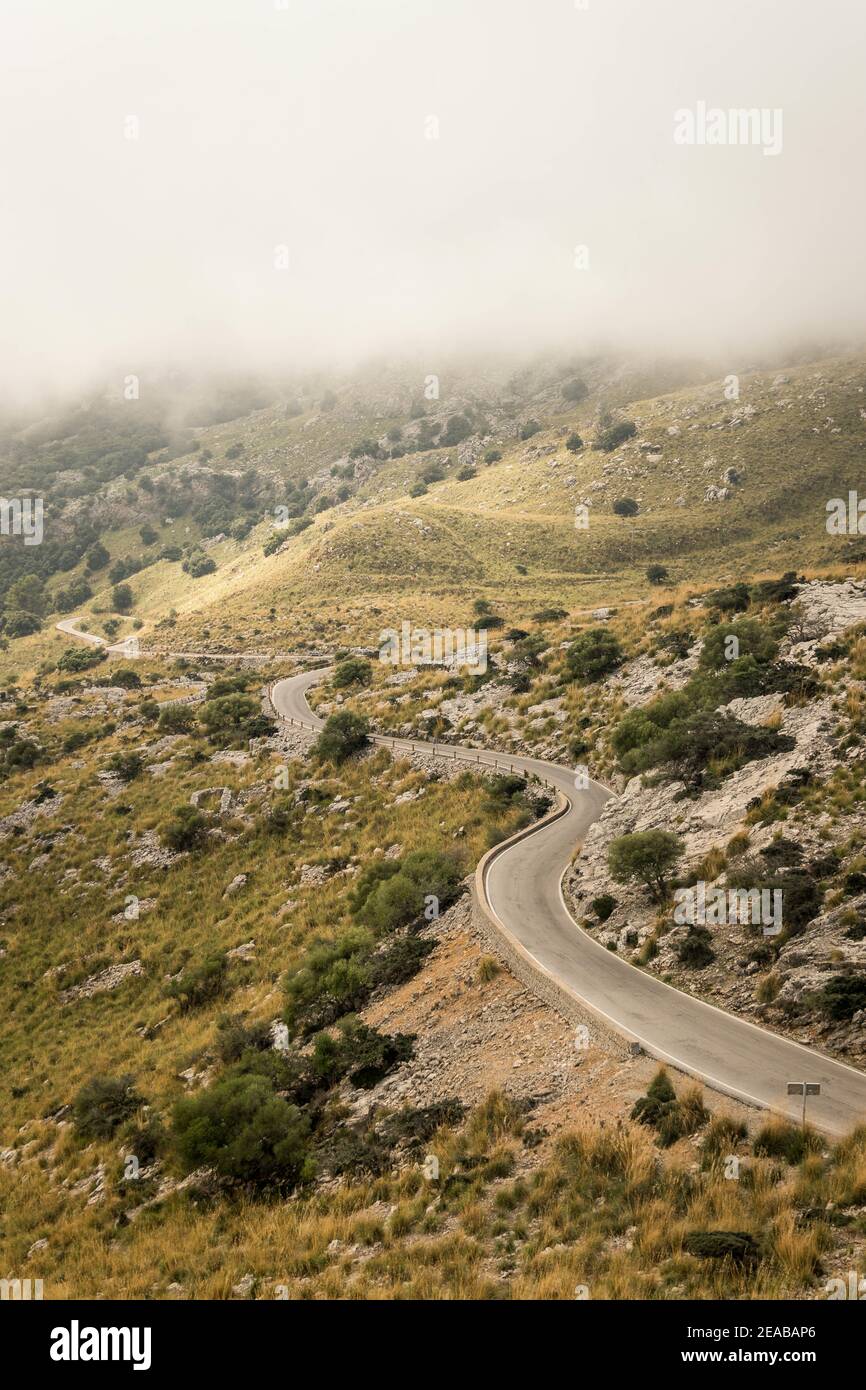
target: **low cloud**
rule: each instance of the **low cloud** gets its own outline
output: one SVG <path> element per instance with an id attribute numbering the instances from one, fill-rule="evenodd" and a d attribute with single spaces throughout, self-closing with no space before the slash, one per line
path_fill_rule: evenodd
<path id="1" fill-rule="evenodd" d="M 50 8 L 12 0 L 7 7 L 0 106 L 5 192 L 0 283 L 5 382 L 18 390 L 72 388 L 97 372 L 135 372 L 151 362 L 273 370 L 319 363 L 346 364 L 382 351 L 417 353 L 610 345 L 662 352 L 760 351 L 795 338 L 857 340 L 866 324 L 862 255 L 862 66 L 866 13 L 844 0 L 826 3 L 683 0 L 501 0 L 286 0 L 154 0 L 142 7 L 92 0 Z M 691 142 L 676 138 L 678 113 L 703 110 L 775 112 L 764 141 Z"/>

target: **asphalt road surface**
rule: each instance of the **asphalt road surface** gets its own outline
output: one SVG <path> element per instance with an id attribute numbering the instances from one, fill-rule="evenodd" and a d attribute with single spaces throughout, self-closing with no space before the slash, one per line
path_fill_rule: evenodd
<path id="1" fill-rule="evenodd" d="M 568 796 L 568 812 L 492 856 L 483 882 L 489 908 L 543 970 L 557 979 L 583 1006 L 628 1040 L 639 1042 L 647 1053 L 738 1099 L 800 1119 L 803 1099 L 787 1095 L 788 1082 L 817 1082 L 822 1093 L 807 1100 L 807 1119 L 829 1134 L 842 1135 L 866 1120 L 866 1074 L 734 1016 L 665 984 L 602 947 L 579 927 L 566 909 L 559 884 L 576 846 L 599 815 L 610 792 L 596 783 L 577 791 L 573 770 L 539 760 L 452 745 L 376 736 L 376 741 L 401 749 L 422 748 L 475 765 L 533 773 Z M 277 682 L 270 691 L 273 705 L 279 717 L 316 730 L 323 725 L 309 707 L 304 692 L 324 674 L 319 669 Z"/>

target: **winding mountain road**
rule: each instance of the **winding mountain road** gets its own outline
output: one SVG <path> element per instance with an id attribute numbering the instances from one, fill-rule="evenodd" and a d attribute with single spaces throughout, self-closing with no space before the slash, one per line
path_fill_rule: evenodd
<path id="1" fill-rule="evenodd" d="M 807 1101 L 809 1122 L 828 1134 L 840 1136 L 866 1121 L 866 1073 L 757 1026 L 669 986 L 602 947 L 577 925 L 565 905 L 560 883 L 575 848 L 600 814 L 611 791 L 594 782 L 585 790 L 575 790 L 573 770 L 541 760 L 462 746 L 374 735 L 373 740 L 400 752 L 421 749 L 471 765 L 535 775 L 561 795 L 562 813 L 547 817 L 529 832 L 486 855 L 480 875 L 483 903 L 497 926 L 541 974 L 545 975 L 611 1030 L 643 1047 L 647 1053 L 742 1101 L 800 1119 L 802 1100 L 787 1094 L 788 1082 L 820 1083 L 821 1091 Z M 269 693 L 275 713 L 286 722 L 316 731 L 324 726 L 306 701 L 306 691 L 324 676 L 321 668 L 275 682 Z M 109 655 L 128 655 L 125 643 L 111 645 L 97 635 L 79 630 L 75 618 L 58 622 L 57 629 L 92 645 L 104 646 Z"/>
<path id="2" fill-rule="evenodd" d="M 373 739 L 397 750 L 424 749 L 474 765 L 534 774 L 561 793 L 567 805 L 564 813 L 544 820 L 529 834 L 492 852 L 484 862 L 482 890 L 486 905 L 503 932 L 517 942 L 533 964 L 615 1032 L 641 1045 L 647 1053 L 738 1099 L 800 1119 L 802 1099 L 787 1095 L 787 1082 L 818 1082 L 822 1091 L 808 1100 L 808 1118 L 817 1128 L 838 1137 L 866 1120 L 866 1074 L 673 988 L 602 947 L 577 925 L 565 906 L 560 884 L 575 847 L 598 817 L 611 793 L 597 783 L 576 791 L 573 770 L 541 760 L 448 744 L 434 744 L 376 735 Z M 269 694 L 278 717 L 311 730 L 323 725 L 307 704 L 306 691 L 324 675 L 320 669 L 275 682 Z"/>

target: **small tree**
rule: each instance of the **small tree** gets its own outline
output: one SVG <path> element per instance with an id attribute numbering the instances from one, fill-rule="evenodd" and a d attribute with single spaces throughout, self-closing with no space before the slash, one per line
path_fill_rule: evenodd
<path id="1" fill-rule="evenodd" d="M 6 596 L 6 605 L 11 610 L 21 610 L 39 617 L 44 616 L 48 602 L 43 583 L 36 575 L 30 574 L 19 578 L 10 586 Z"/>
<path id="2" fill-rule="evenodd" d="M 623 655 L 620 645 L 614 634 L 603 628 L 592 628 L 582 633 L 569 647 L 566 656 L 566 670 L 570 678 L 586 683 L 597 681 L 621 664 Z"/>
<path id="3" fill-rule="evenodd" d="M 120 583 L 115 586 L 112 592 L 112 607 L 116 612 L 125 613 L 129 612 L 133 605 L 133 595 L 131 587 L 125 583 Z"/>
<path id="4" fill-rule="evenodd" d="M 334 672 L 332 682 L 335 688 L 341 689 L 353 685 L 370 685 L 372 678 L 372 668 L 370 663 L 362 658 L 348 658 L 337 666 Z"/>
<path id="5" fill-rule="evenodd" d="M 58 671 L 69 673 L 79 673 L 92 668 L 107 659 L 107 655 L 103 647 L 97 647 L 89 645 L 66 649 L 58 660 L 57 665 Z"/>
<path id="6" fill-rule="evenodd" d="M 86 558 L 86 567 L 88 571 L 93 572 L 102 568 L 109 562 L 110 556 L 108 551 L 104 545 L 100 542 L 96 542 L 87 553 Z"/>
<path id="7" fill-rule="evenodd" d="M 576 432 L 571 432 L 566 441 L 566 447 L 569 452 L 578 453 L 584 446 L 584 442 L 581 436 Z"/>
<path id="8" fill-rule="evenodd" d="M 195 722 L 194 714 L 189 706 L 171 703 L 166 705 L 158 714 L 158 729 L 162 732 L 172 734 L 181 734 L 190 732 L 194 726 Z"/>
<path id="9" fill-rule="evenodd" d="M 182 565 L 182 569 L 194 579 L 201 577 L 216 570 L 216 564 L 212 557 L 195 548 Z"/>
<path id="10" fill-rule="evenodd" d="M 199 1095 L 179 1100 L 174 1110 L 174 1136 L 179 1156 L 188 1171 L 206 1164 L 226 1179 L 256 1189 L 290 1189 L 313 1174 L 313 1164 L 308 1152 L 309 1122 L 296 1107 L 275 1094 L 265 1076 L 237 1074 L 220 1079 Z"/>
<path id="11" fill-rule="evenodd" d="M 369 726 L 367 720 L 348 711 L 341 711 L 329 716 L 313 750 L 315 756 L 322 761 L 329 761 L 340 764 L 367 745 Z"/>
<path id="12" fill-rule="evenodd" d="M 231 693 L 208 701 L 203 705 L 199 718 L 211 737 L 252 736 L 257 730 L 257 722 L 260 716 L 260 704 L 253 696 L 237 693 Z"/>
<path id="13" fill-rule="evenodd" d="M 608 866 L 613 878 L 618 882 L 640 881 L 646 886 L 654 900 L 663 901 L 667 886 L 667 874 L 682 857 L 683 845 L 679 838 L 671 832 L 659 830 L 649 830 L 621 836 L 613 840 L 608 851 Z"/>
<path id="14" fill-rule="evenodd" d="M 660 564 L 651 564 L 646 571 L 646 577 L 650 583 L 658 585 L 664 582 L 668 579 L 668 571 L 666 567 Z"/>
<path id="15" fill-rule="evenodd" d="M 633 498 L 620 498 L 615 500 L 612 507 L 614 514 L 623 517 L 631 517 L 637 515 L 639 511 L 639 505 Z"/>
<path id="16" fill-rule="evenodd" d="M 13 638 L 31 635 L 41 630 L 42 621 L 36 614 L 20 610 L 8 612 L 3 621 L 3 631 L 7 637 Z"/>

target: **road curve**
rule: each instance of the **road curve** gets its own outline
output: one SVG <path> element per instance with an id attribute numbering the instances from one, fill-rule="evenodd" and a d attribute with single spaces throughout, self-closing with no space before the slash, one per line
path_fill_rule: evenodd
<path id="1" fill-rule="evenodd" d="M 667 985 L 605 949 L 578 926 L 566 908 L 560 884 L 575 847 L 600 814 L 610 792 L 597 783 L 582 791 L 575 790 L 573 770 L 537 759 L 452 745 L 375 736 L 376 741 L 400 749 L 420 748 L 469 763 L 534 774 L 562 793 L 569 805 L 565 814 L 540 824 L 536 830 L 488 857 L 482 883 L 488 909 L 541 971 L 553 977 L 572 997 L 617 1033 L 640 1044 L 649 1054 L 740 1100 L 800 1119 L 802 1100 L 787 1095 L 787 1082 L 820 1082 L 821 1095 L 808 1098 L 808 1120 L 818 1128 L 838 1137 L 866 1120 L 866 1073 L 748 1022 Z M 319 669 L 276 682 L 269 693 L 278 717 L 314 730 L 323 726 L 308 704 L 304 692 L 323 677 Z"/>

